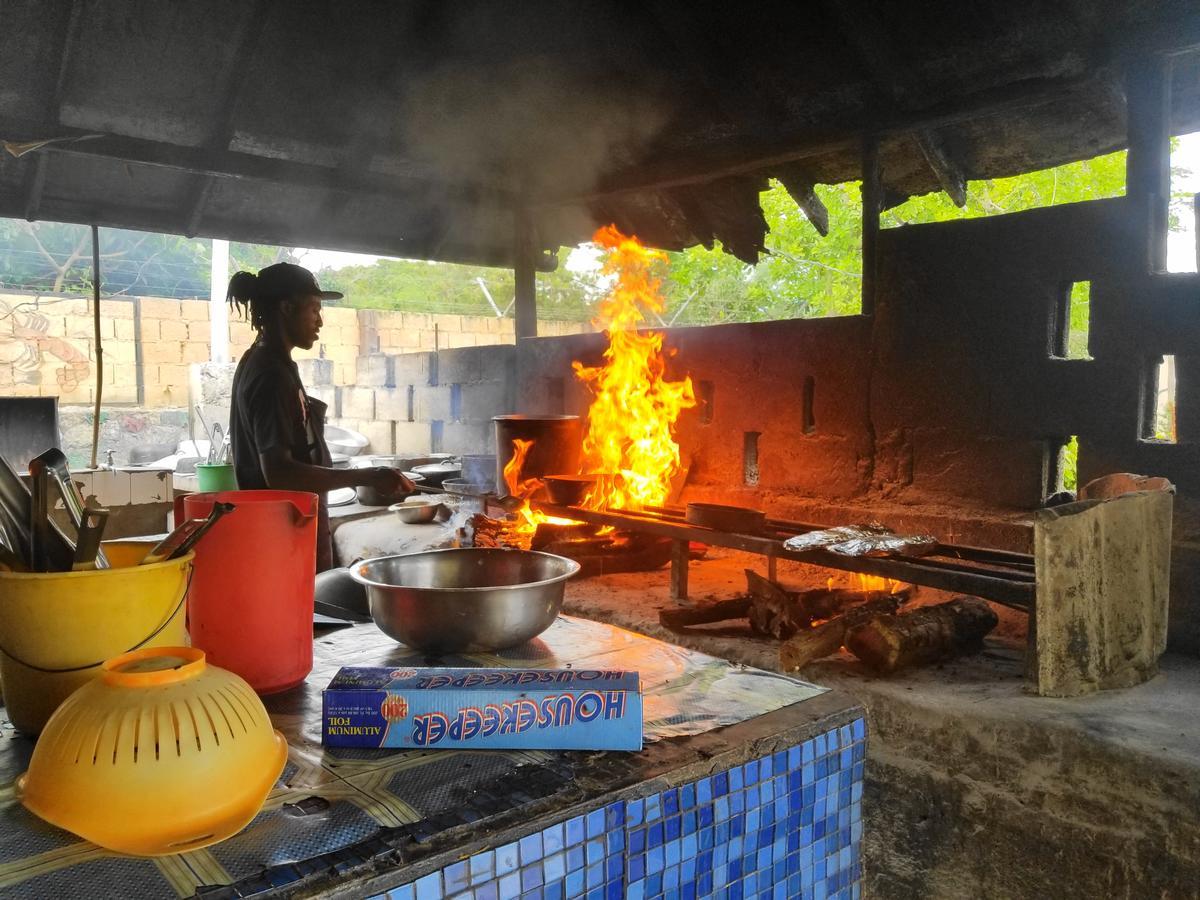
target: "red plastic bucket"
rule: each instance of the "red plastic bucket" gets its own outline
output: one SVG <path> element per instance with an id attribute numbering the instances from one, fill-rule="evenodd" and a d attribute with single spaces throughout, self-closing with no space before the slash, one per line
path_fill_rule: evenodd
<path id="1" fill-rule="evenodd" d="M 299 685 L 311 671 L 313 654 L 313 625 L 318 496 L 310 493 L 264 490 L 190 494 L 182 498 L 183 515 L 188 519 L 207 517 L 215 501 L 234 503 L 237 508 L 217 522 L 195 548 L 195 568 L 188 601 L 189 629 L 192 645 L 205 651 L 210 663 L 240 675 L 261 695 L 281 691 Z"/>

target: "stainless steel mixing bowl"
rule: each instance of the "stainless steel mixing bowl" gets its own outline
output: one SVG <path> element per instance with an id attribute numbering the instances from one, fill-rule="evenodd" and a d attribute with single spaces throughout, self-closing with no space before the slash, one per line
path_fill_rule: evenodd
<path id="1" fill-rule="evenodd" d="M 579 563 L 548 553 L 514 550 L 466 548 L 432 551 L 367 560 L 351 567 L 351 575 L 366 587 L 373 621 L 385 634 L 411 647 L 432 653 L 500 650 L 524 643 L 549 628 L 561 608 L 566 580 L 579 571 Z"/>

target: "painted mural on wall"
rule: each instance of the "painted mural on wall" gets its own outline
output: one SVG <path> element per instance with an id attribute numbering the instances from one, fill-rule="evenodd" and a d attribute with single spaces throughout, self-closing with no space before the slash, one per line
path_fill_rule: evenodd
<path id="1" fill-rule="evenodd" d="M 54 369 L 58 390 L 66 395 L 73 392 L 89 377 L 90 363 L 88 355 L 63 338 L 49 334 L 50 321 L 36 310 L 0 301 L 0 365 L 7 364 L 12 366 L 15 381 L 20 384 L 40 385 L 43 378 L 43 366 L 56 361 L 63 364 Z"/>

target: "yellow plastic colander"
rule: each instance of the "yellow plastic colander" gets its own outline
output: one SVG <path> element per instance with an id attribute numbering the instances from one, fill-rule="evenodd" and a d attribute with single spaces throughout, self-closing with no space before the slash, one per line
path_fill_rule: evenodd
<path id="1" fill-rule="evenodd" d="M 51 716 L 33 752 L 28 771 L 18 780 L 17 790 L 23 804 L 41 818 L 108 849 L 141 856 L 156 856 L 189 851 L 214 844 L 239 832 L 253 819 L 279 776 L 288 757 L 285 738 L 274 730 L 261 700 L 243 679 L 228 671 L 206 664 L 204 652 L 188 647 L 157 647 L 133 651 L 105 662 L 101 676 L 78 688 Z"/>

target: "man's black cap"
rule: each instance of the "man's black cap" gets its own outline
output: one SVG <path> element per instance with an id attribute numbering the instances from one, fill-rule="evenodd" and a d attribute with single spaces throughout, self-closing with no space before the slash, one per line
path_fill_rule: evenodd
<path id="1" fill-rule="evenodd" d="M 315 295 L 327 300 L 343 299 L 344 294 L 336 291 L 323 291 L 318 284 L 312 272 L 301 266 L 286 262 L 281 262 L 262 269 L 257 274 L 256 284 L 258 293 L 265 297 L 308 296 Z"/>

